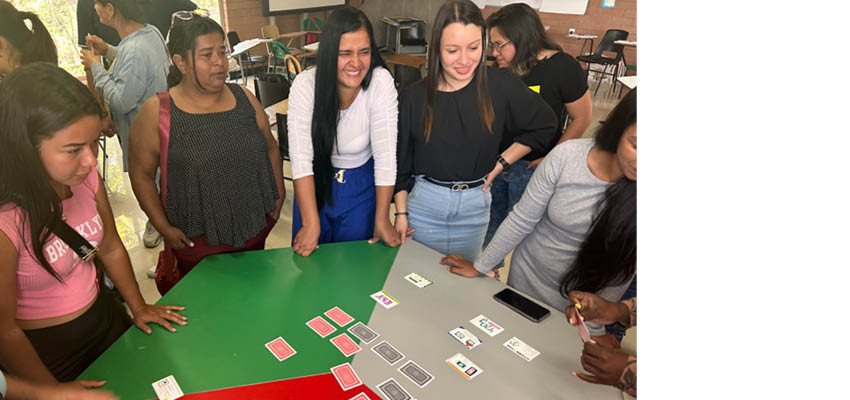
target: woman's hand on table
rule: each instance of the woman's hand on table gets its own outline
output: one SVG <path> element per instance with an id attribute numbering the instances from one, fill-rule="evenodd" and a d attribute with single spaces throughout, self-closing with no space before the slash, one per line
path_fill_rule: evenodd
<path id="1" fill-rule="evenodd" d="M 168 305 L 166 306 L 143 304 L 132 311 L 134 324 L 141 330 L 147 334 L 151 334 L 152 330 L 147 323 L 155 323 L 160 325 L 172 332 L 176 332 L 176 329 L 172 326 L 170 322 L 176 323 L 180 325 L 186 325 L 187 318 L 177 312 L 185 309 L 185 307 Z"/>
<path id="2" fill-rule="evenodd" d="M 318 240 L 321 228 L 319 226 L 303 225 L 296 235 L 293 241 L 292 248 L 294 252 L 302 256 L 309 256 L 314 250 L 318 248 Z"/>
<path id="3" fill-rule="evenodd" d="M 449 266 L 448 270 L 453 273 L 467 277 L 478 277 L 480 274 L 474 267 L 472 262 L 467 260 L 460 255 L 456 254 L 451 254 L 441 259 L 440 264 Z"/>
<path id="4" fill-rule="evenodd" d="M 375 234 L 373 238 L 369 239 L 368 243 L 373 244 L 382 241 L 387 245 L 394 248 L 395 247 L 402 243 L 402 235 L 396 231 L 392 224 L 390 224 L 389 220 L 379 222 L 375 226 Z"/>
<path id="5" fill-rule="evenodd" d="M 405 243 L 407 238 L 411 237 L 415 230 L 409 227 L 407 215 L 397 215 L 394 222 L 394 226 L 395 230 L 400 236 L 401 245 Z"/>

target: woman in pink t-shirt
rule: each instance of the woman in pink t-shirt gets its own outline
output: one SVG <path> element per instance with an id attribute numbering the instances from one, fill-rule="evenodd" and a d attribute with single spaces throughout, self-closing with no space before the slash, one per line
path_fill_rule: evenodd
<path id="1" fill-rule="evenodd" d="M 184 307 L 147 305 L 142 297 L 132 271 L 128 254 L 117 233 L 111 209 L 96 167 L 101 108 L 83 84 L 57 66 L 46 63 L 34 63 L 17 69 L 0 83 L 0 146 L 4 153 L 0 160 L 0 364 L 11 374 L 34 381 L 53 382 L 74 379 L 129 327 L 130 319 L 110 291 L 101 289 L 93 261 L 84 261 L 61 239 L 54 234 L 63 220 L 98 250 L 96 256 L 133 313 L 132 322 L 146 333 L 151 333 L 150 322 L 158 323 L 174 333 L 171 321 L 184 326 L 186 318 L 176 313 Z"/>

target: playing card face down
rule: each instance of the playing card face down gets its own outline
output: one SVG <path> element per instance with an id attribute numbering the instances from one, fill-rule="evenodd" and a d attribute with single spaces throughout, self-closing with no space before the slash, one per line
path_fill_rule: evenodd
<path id="1" fill-rule="evenodd" d="M 386 341 L 384 340 L 373 347 L 372 350 L 388 363 L 391 365 L 393 365 L 405 357 L 405 356 Z"/>
<path id="2" fill-rule="evenodd" d="M 361 349 L 347 334 L 343 333 L 335 337 L 330 340 L 333 345 L 345 356 L 347 357 L 360 351 Z"/>
<path id="3" fill-rule="evenodd" d="M 343 327 L 352 321 L 353 321 L 353 317 L 352 317 L 346 313 L 340 308 L 337 306 L 329 310 L 324 313 L 325 317 L 326 316 L 339 326 Z"/>
<path id="4" fill-rule="evenodd" d="M 319 315 L 306 323 L 308 327 L 309 327 L 321 337 L 324 338 L 336 331 L 336 328 L 334 327 L 320 316 Z"/>
<path id="5" fill-rule="evenodd" d="M 331 368 L 331 371 L 343 390 L 346 391 L 355 387 L 360 386 L 362 382 L 352 367 L 349 363 L 345 363 Z"/>
<path id="6" fill-rule="evenodd" d="M 411 360 L 407 360 L 398 370 L 422 389 L 435 379 L 434 377 L 423 368 Z"/>
<path id="7" fill-rule="evenodd" d="M 266 348 L 279 360 L 277 361 L 283 361 L 292 356 L 296 354 L 295 349 L 286 342 L 282 337 L 279 337 L 265 344 Z"/>
<path id="8" fill-rule="evenodd" d="M 361 340 L 361 344 L 368 344 L 375 340 L 379 335 L 361 322 L 358 322 L 347 330 Z"/>
<path id="9" fill-rule="evenodd" d="M 390 400 L 408 400 L 412 399 L 409 393 L 397 382 L 392 378 L 388 379 L 388 380 L 381 383 L 377 386 L 379 390 L 383 393 L 386 398 Z"/>

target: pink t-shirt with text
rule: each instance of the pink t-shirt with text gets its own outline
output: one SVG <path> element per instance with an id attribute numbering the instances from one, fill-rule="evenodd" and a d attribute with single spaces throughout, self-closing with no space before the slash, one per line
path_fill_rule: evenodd
<path id="1" fill-rule="evenodd" d="M 25 217 L 21 209 L 13 204 L 6 204 L 0 208 L 0 229 L 10 240 L 17 250 L 18 256 L 17 269 L 17 302 L 16 319 L 26 320 L 50 318 L 65 315 L 79 310 L 91 302 L 97 295 L 96 273 L 93 262 L 84 262 L 57 236 L 51 235 L 45 243 L 43 254 L 53 269 L 62 277 L 63 281 L 59 281 L 39 264 L 33 253 L 29 227 L 22 227 Z M 100 184 L 100 180 L 97 169 L 93 169 L 82 184 L 70 188 L 73 195 L 62 202 L 63 212 L 67 223 L 94 246 L 99 246 L 103 237 L 103 224 L 97 210 L 95 195 Z"/>

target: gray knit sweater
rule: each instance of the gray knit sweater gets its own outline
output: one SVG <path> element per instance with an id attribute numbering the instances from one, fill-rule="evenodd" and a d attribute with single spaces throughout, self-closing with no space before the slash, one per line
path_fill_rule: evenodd
<path id="1" fill-rule="evenodd" d="M 508 280 L 509 285 L 563 312 L 569 301 L 560 294 L 560 280 L 572 264 L 589 229 L 595 208 L 609 184 L 595 177 L 588 168 L 587 160 L 589 152 L 594 144 L 592 139 L 574 139 L 556 146 L 546 157 L 534 173 L 521 199 L 506 218 L 487 247 L 473 265 L 481 274 L 490 271 L 513 250 Z M 610 301 L 619 301 L 628 286 L 629 282 L 622 285 L 602 289 L 597 294 Z M 604 327 L 587 323 L 592 336 L 604 334 Z"/>

